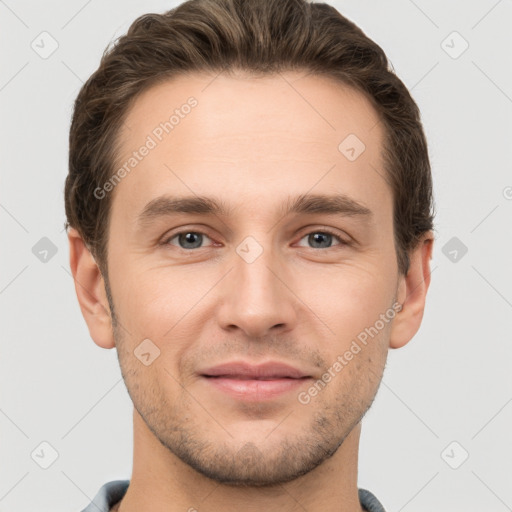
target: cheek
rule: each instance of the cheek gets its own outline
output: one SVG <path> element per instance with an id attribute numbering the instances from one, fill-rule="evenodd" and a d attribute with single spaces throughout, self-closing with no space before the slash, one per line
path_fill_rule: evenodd
<path id="1" fill-rule="evenodd" d="M 353 401 L 347 396 L 352 396 L 354 404 L 365 403 L 373 397 L 381 379 L 387 356 L 392 315 L 382 321 L 380 315 L 388 313 L 393 301 L 393 287 L 389 274 L 369 265 L 364 268 L 355 265 L 339 271 L 328 279 L 328 292 L 319 293 L 320 287 L 314 295 L 315 306 L 311 307 L 329 328 L 319 339 L 319 348 L 323 353 L 327 372 L 326 379 L 331 379 L 327 393 L 322 392 L 323 399 L 330 401 Z"/>
<path id="2" fill-rule="evenodd" d="M 136 351 L 146 343 L 149 351 L 159 354 L 150 367 L 153 376 L 173 387 L 174 380 L 172 376 L 178 379 L 184 377 L 181 363 L 195 346 L 193 340 L 200 340 L 205 318 L 199 318 L 203 311 L 205 302 L 201 302 L 201 298 L 211 289 L 213 281 L 196 270 L 192 272 L 192 266 L 178 268 L 156 268 L 132 270 L 126 273 L 127 278 L 119 282 L 119 288 L 114 294 L 119 320 L 126 329 L 121 332 L 127 352 L 131 350 L 131 355 L 127 353 L 126 357 L 131 358 Z"/>
<path id="3" fill-rule="evenodd" d="M 192 267 L 172 268 L 137 268 L 134 264 L 125 274 L 125 278 L 117 276 L 119 286 L 113 292 L 116 299 L 115 305 L 124 321 L 139 333 L 162 337 L 183 317 L 191 310 L 208 288 L 208 281 L 201 279 L 199 272 L 192 272 Z"/>
<path id="4" fill-rule="evenodd" d="M 366 262 L 363 264 L 353 264 L 336 267 L 328 272 L 320 280 L 317 275 L 309 279 L 303 274 L 297 283 L 300 288 L 299 296 L 303 297 L 310 308 L 331 329 L 326 331 L 331 337 L 333 336 L 341 342 L 349 340 L 362 330 L 373 325 L 392 305 L 395 290 L 392 272 L 388 272 L 374 264 Z"/>

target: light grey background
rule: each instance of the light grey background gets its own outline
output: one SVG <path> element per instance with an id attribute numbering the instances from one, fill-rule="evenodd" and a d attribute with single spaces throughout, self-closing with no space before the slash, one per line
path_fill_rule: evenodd
<path id="1" fill-rule="evenodd" d="M 330 2 L 380 44 L 421 108 L 430 149 L 435 185 L 437 241 L 432 262 L 433 273 L 423 324 L 416 338 L 402 349 L 391 351 L 377 399 L 364 420 L 360 454 L 359 486 L 371 489 L 390 512 L 512 511 L 512 444 L 510 440 L 512 413 L 512 164 L 512 2 L 508 0 L 457 1 L 395 0 L 349 0 Z M 26 1 L 0 0 L 0 138 L 2 142 L 0 202 L 1 240 L 0 306 L 2 312 L 0 374 L 0 512 L 82 510 L 105 481 L 130 477 L 132 458 L 131 402 L 122 381 L 115 352 L 102 350 L 93 343 L 79 309 L 69 271 L 67 238 L 64 230 L 63 185 L 67 170 L 67 141 L 72 103 L 83 81 L 95 70 L 106 44 L 125 31 L 136 16 L 146 12 L 163 12 L 177 4 L 170 1 Z M 36 255 L 43 236 L 51 240 L 58 252 L 43 262 Z M 44 60 L 30 45 L 51 49 L 51 40 L 40 35 L 45 30 L 59 45 L 54 53 Z M 51 449 L 41 443 L 48 442 L 59 454 L 48 470 L 38 465 L 51 462 Z M 452 244 L 462 243 L 469 249 L 465 255 Z M 470 46 L 458 57 L 465 40 Z"/>

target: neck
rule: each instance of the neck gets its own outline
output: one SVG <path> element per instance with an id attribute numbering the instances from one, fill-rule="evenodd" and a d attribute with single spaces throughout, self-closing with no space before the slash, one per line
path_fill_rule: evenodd
<path id="1" fill-rule="evenodd" d="M 358 497 L 357 478 L 358 450 L 361 425 L 357 424 L 338 449 L 334 455 L 308 473 L 290 482 L 270 487 L 239 487 L 226 485 L 212 480 L 199 473 L 183 462 L 166 448 L 159 441 L 147 427 L 140 415 L 134 409 L 134 450 L 133 469 L 129 487 L 122 501 L 111 511 L 126 512 L 146 511 L 159 512 L 189 511 L 232 512 L 242 510 L 249 512 L 265 511 L 270 512 L 286 511 L 293 512 L 308 510 L 308 512 L 363 512 Z"/>

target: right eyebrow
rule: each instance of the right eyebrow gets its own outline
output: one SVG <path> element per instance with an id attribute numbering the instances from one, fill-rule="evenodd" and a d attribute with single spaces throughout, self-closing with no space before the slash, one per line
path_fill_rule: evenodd
<path id="1" fill-rule="evenodd" d="M 229 216 L 232 210 L 224 203 L 205 196 L 194 196 L 172 197 L 165 195 L 154 199 L 147 204 L 137 218 L 137 223 L 141 225 L 146 225 L 156 218 L 167 216 L 177 213 L 183 213 L 207 215 L 220 215 Z"/>

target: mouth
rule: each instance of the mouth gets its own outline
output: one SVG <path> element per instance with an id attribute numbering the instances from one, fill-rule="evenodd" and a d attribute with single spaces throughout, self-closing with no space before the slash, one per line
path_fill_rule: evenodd
<path id="1" fill-rule="evenodd" d="M 253 377 L 233 375 L 224 375 L 216 376 L 202 375 L 203 379 L 214 389 L 220 392 L 225 393 L 237 399 L 248 401 L 260 401 L 274 399 L 280 396 L 295 390 L 311 379 L 310 377 L 292 378 L 294 377 Z"/>
<path id="2" fill-rule="evenodd" d="M 297 368 L 280 362 L 269 362 L 258 365 L 242 362 L 232 362 L 216 366 L 205 370 L 200 373 L 201 378 L 211 389 L 228 395 L 235 399 L 254 402 L 275 399 L 297 389 L 312 379 L 312 376 Z"/>

